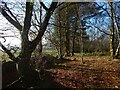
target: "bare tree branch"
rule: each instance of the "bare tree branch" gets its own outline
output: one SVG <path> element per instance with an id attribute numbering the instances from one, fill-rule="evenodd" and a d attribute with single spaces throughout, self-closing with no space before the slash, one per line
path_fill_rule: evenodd
<path id="1" fill-rule="evenodd" d="M 64 2 L 61 3 L 56 6 L 56 8 L 57 8 L 64 4 Z"/>
<path id="2" fill-rule="evenodd" d="M 45 5 L 41 0 L 39 0 L 40 3 L 45 10 L 48 11 L 48 9 Z"/>
<path id="3" fill-rule="evenodd" d="M 98 27 L 94 25 L 95 29 L 96 28 L 101 32 L 102 32 L 107 35 L 112 35 L 102 30 Z"/>
<path id="4" fill-rule="evenodd" d="M 88 23 L 92 25 L 96 28 L 101 32 L 102 32 L 107 35 L 112 35 L 102 30 L 101 29 L 90 22 Z"/>
<path id="5" fill-rule="evenodd" d="M 17 19 L 10 10 L 7 6 L 8 5 L 4 2 L 1 2 L 5 4 L 5 7 L 10 14 L 15 20 L 16 21 L 19 23 Z"/>
<path id="6" fill-rule="evenodd" d="M 22 31 L 22 27 L 18 21 L 12 19 L 8 14 L 6 10 L 0 7 L 0 9 L 3 11 L 1 12 L 4 17 L 12 24 L 19 30 Z M 7 8 L 9 13 L 10 13 L 10 15 L 14 17 L 12 13 L 8 8 L 9 7 L 5 7 Z M 7 6 L 6 4 L 5 6 Z"/>
<path id="7" fill-rule="evenodd" d="M 31 22 L 32 16 L 33 7 L 34 3 L 32 2 L 26 2 L 26 10 L 24 22 L 24 25 L 22 34 L 22 38 L 25 38 L 23 39 L 24 41 L 25 42 L 29 41 L 28 38 L 28 33 L 31 26 Z"/>
<path id="8" fill-rule="evenodd" d="M 52 3 L 47 13 L 46 14 L 45 18 L 41 26 L 40 31 L 38 34 L 38 36 L 34 39 L 36 40 L 33 40 L 32 44 L 34 45 L 38 44 L 46 29 L 50 18 L 51 16 L 51 15 L 55 9 L 57 5 L 57 2 L 52 2 Z"/>
<path id="9" fill-rule="evenodd" d="M 3 50 L 7 53 L 10 59 L 17 63 L 19 62 L 19 59 L 14 56 L 10 51 L 11 50 L 8 50 L 0 41 L 0 45 Z"/>
<path id="10" fill-rule="evenodd" d="M 108 9 L 103 8 L 103 6 L 101 6 L 97 3 L 96 2 L 94 3 L 100 7 L 98 8 L 102 8 L 105 12 L 106 10 L 106 14 L 107 13 L 110 18 L 111 16 L 107 10 Z"/>

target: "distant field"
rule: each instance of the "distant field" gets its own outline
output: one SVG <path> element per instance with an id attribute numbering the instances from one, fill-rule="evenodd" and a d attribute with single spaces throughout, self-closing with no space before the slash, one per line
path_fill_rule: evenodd
<path id="1" fill-rule="evenodd" d="M 108 53 L 102 54 L 104 53 L 83 53 L 83 56 L 109 56 L 109 54 Z M 57 51 L 55 50 L 43 50 L 43 54 L 47 55 L 51 55 L 56 57 L 57 55 Z M 6 60 L 9 61 L 10 60 L 7 54 L 6 54 L 1 51 L 0 52 L 0 61 Z M 80 57 L 82 55 L 79 53 L 74 53 L 76 57 Z M 17 52 L 15 56 L 18 56 L 19 54 L 19 52 Z M 74 56 L 73 55 L 73 57 L 74 57 Z"/>
<path id="2" fill-rule="evenodd" d="M 105 53 L 101 52 L 95 52 L 91 53 L 83 53 L 84 56 L 109 56 L 109 52 L 103 52 Z M 52 55 L 53 56 L 57 56 L 57 51 L 55 50 L 43 50 L 43 54 Z M 80 55 L 81 57 L 81 53 L 74 53 L 74 55 L 79 57 Z"/>
<path id="3" fill-rule="evenodd" d="M 43 54 L 48 55 L 57 56 L 57 51 L 55 50 L 43 50 Z"/>

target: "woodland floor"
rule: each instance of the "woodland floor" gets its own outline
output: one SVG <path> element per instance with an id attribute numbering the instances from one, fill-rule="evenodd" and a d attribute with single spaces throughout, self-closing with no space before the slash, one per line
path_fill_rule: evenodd
<path id="1" fill-rule="evenodd" d="M 44 79 L 42 80 L 37 88 L 61 88 L 65 89 L 68 88 L 84 90 L 84 88 L 92 89 L 93 90 L 95 87 L 95 90 L 99 88 L 99 89 L 104 88 L 116 88 L 120 89 L 120 60 L 118 59 L 111 60 L 109 56 L 84 56 L 83 61 L 84 62 L 82 62 L 80 57 L 76 56 L 70 57 L 66 57 L 66 58 L 61 60 L 57 59 L 57 61 L 54 57 L 54 60 L 51 56 L 45 59 L 48 60 L 53 60 L 54 64 L 52 65 L 49 63 L 51 62 L 47 63 L 52 66 L 47 68 L 46 68 L 43 76 L 40 78 Z M 35 90 L 35 88 L 31 89 L 29 90 Z M 19 84 L 18 86 L 20 86 Z"/>
<path id="2" fill-rule="evenodd" d="M 110 57 L 106 56 L 85 56 L 83 62 L 84 60 L 84 65 L 81 61 L 81 58 L 79 57 L 73 56 L 75 57 L 67 57 L 66 59 L 55 65 L 55 67 L 53 68 L 46 69 L 46 71 L 50 72 L 52 77 L 53 77 L 54 81 L 60 84 L 65 87 L 70 88 L 120 88 L 120 60 L 111 60 Z"/>

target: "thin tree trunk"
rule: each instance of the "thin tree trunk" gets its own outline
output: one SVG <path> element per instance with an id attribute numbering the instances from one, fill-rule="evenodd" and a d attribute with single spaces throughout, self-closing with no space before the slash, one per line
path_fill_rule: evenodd
<path id="1" fill-rule="evenodd" d="M 80 42 L 79 41 L 80 44 L 80 50 L 81 60 L 84 65 L 83 60 L 83 30 L 81 28 L 80 33 L 80 38 L 79 36 Z M 76 13 L 78 18 L 78 24 L 77 22 L 78 26 L 82 27 L 82 24 L 80 20 L 81 17 L 79 13 L 80 12 L 80 8 L 78 6 L 77 9 L 78 12 Z"/>
<path id="2" fill-rule="evenodd" d="M 66 56 L 70 56 L 70 38 L 69 25 L 69 16 L 68 7 L 66 10 L 66 34 L 65 32 L 66 36 L 65 34 L 66 38 L 65 36 L 66 40 L 66 44 L 65 42 L 66 46 L 65 44 L 66 48 Z"/>
<path id="3" fill-rule="evenodd" d="M 66 27 L 67 25 L 66 30 L 66 56 L 70 56 L 70 36 L 69 38 L 70 34 L 69 29 L 68 25 L 69 27 L 68 22 L 69 22 L 68 19 L 66 23 L 67 23 Z"/>
<path id="4" fill-rule="evenodd" d="M 118 58 L 120 46 L 120 37 L 119 30 L 119 26 L 117 21 L 117 17 L 114 17 L 115 23 L 116 32 L 117 36 L 116 34 L 118 42 L 118 43 L 115 53 L 115 57 Z"/>
<path id="5" fill-rule="evenodd" d="M 120 41 L 119 39 L 119 43 L 117 47 L 115 55 L 116 57 L 117 58 L 119 54 L 120 45 Z"/>
<path id="6" fill-rule="evenodd" d="M 115 56 L 115 34 L 114 30 L 115 32 L 114 27 L 114 17 L 113 8 L 113 4 L 114 3 L 110 2 L 109 3 L 111 14 L 111 25 L 110 34 L 111 32 L 110 39 L 110 52 L 112 57 L 114 58 Z"/>
<path id="7" fill-rule="evenodd" d="M 73 36 L 73 39 L 72 44 L 73 42 L 72 46 L 73 44 L 72 49 L 72 56 L 74 56 L 74 52 L 75 44 L 75 36 Z"/>
<path id="8" fill-rule="evenodd" d="M 80 44 L 81 48 L 80 46 L 81 59 L 81 60 L 83 64 L 83 30 L 80 30 Z"/>
<path id="9" fill-rule="evenodd" d="M 60 42 L 60 59 L 64 58 L 63 57 L 62 48 L 62 38 L 61 25 L 61 16 L 59 12 L 59 27 L 60 25 L 59 29 L 60 37 L 59 36 Z"/>
<path id="10" fill-rule="evenodd" d="M 72 44 L 73 46 L 72 46 L 72 56 L 74 56 L 74 48 L 75 48 L 75 35 L 76 35 L 77 28 L 75 27 L 74 33 L 73 33 L 73 41 L 72 41 Z M 76 26 L 76 25 L 75 25 Z"/>
<path id="11" fill-rule="evenodd" d="M 66 36 L 66 56 L 70 56 L 70 42 L 69 37 L 70 39 L 69 34 L 69 29 L 67 27 Z"/>

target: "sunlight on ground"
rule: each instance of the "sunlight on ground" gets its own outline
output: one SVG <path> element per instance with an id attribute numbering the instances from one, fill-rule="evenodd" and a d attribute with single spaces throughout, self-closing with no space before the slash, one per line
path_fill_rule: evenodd
<path id="1" fill-rule="evenodd" d="M 56 82 L 58 82 L 62 84 L 63 86 L 73 88 L 86 88 L 84 87 L 91 88 L 120 88 L 120 61 L 118 60 L 111 60 L 110 57 L 102 56 L 101 57 L 95 56 L 88 56 L 84 57 L 84 64 L 81 63 L 81 58 L 79 57 L 74 57 L 76 56 L 72 57 L 66 57 L 72 60 L 64 63 L 58 64 L 58 68 L 52 69 L 47 70 L 51 72 L 52 72 Z M 76 58 L 76 59 L 74 62 L 74 58 Z"/>

